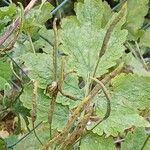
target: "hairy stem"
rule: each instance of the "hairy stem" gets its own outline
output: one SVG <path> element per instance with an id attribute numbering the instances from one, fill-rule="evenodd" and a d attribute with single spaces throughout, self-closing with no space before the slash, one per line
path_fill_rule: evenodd
<path id="1" fill-rule="evenodd" d="M 58 141 L 62 141 L 60 140 L 64 138 L 64 136 L 66 136 L 69 132 L 70 130 L 77 118 L 80 114 L 84 107 L 88 105 L 91 100 L 93 100 L 93 99 L 102 88 L 99 84 L 96 84 L 96 85 L 93 89 L 89 94 L 89 95 L 82 100 L 78 106 L 74 111 L 70 117 L 65 128 L 63 129 L 61 133 L 56 136 L 51 140 L 46 143 L 41 149 L 42 150 L 48 150 L 52 145 L 53 144 L 57 142 Z M 109 74 L 105 76 L 105 78 L 100 81 L 104 84 L 106 84 L 107 83 L 118 74 L 122 71 L 123 67 L 123 64 L 120 64 L 114 71 Z"/>
<path id="2" fill-rule="evenodd" d="M 34 130 L 35 128 L 34 121 L 35 123 L 37 116 L 37 96 L 38 90 L 37 92 L 38 88 L 37 81 L 33 80 L 32 83 L 33 81 L 33 88 L 32 103 L 32 112 L 31 110 L 32 124 Z M 33 130 L 35 136 L 41 145 L 43 145 L 41 141 L 36 133 L 36 132 L 37 131 Z"/>
<path id="3" fill-rule="evenodd" d="M 51 99 L 50 106 L 48 114 L 48 117 L 50 129 L 50 140 L 52 137 L 52 120 L 55 107 L 56 103 L 56 100 L 58 92 L 58 85 L 56 79 L 57 81 L 57 58 L 58 50 L 57 52 L 58 46 L 58 35 L 56 23 L 57 19 L 56 17 L 53 22 L 53 28 L 55 40 L 53 48 L 53 58 L 52 56 L 53 60 L 53 68 L 54 72 L 53 77 L 53 83 L 55 83 L 51 85 L 53 86 L 54 84 L 54 89 L 53 91 L 49 91 L 51 94 L 52 99 L 51 97 Z"/>
<path id="4" fill-rule="evenodd" d="M 101 50 L 100 48 L 98 59 L 96 63 L 93 75 L 94 78 L 101 58 L 105 53 L 107 49 L 108 44 L 112 33 L 117 24 L 124 15 L 127 8 L 127 4 L 125 3 L 119 13 L 114 20 L 113 20 L 108 29 L 106 32 L 102 45 Z"/>

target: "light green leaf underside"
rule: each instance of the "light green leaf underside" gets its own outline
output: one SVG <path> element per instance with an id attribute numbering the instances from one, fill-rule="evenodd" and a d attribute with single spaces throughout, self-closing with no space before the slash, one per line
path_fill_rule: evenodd
<path id="1" fill-rule="evenodd" d="M 42 53 L 44 54 L 38 54 L 28 53 L 24 55 L 22 55 L 21 59 L 25 62 L 25 66 L 29 69 L 29 77 L 32 79 L 34 79 L 38 81 L 39 85 L 40 88 L 44 88 L 45 89 L 47 84 L 51 82 L 52 80 L 52 73 L 53 73 L 51 68 L 52 66 L 51 61 L 52 63 L 51 56 L 47 54 Z"/>
<path id="2" fill-rule="evenodd" d="M 122 150 L 141 150 L 142 147 L 148 135 L 146 135 L 146 130 L 143 128 L 139 128 L 135 129 L 132 133 L 128 133 L 126 137 L 125 136 L 125 140 L 122 144 Z M 150 143 L 147 143 L 144 149 L 145 150 L 149 150 Z"/>
<path id="3" fill-rule="evenodd" d="M 0 76 L 0 91 L 4 89 L 5 84 L 8 83 L 4 78 Z"/>
<path id="4" fill-rule="evenodd" d="M 40 121 L 47 122 L 48 120 L 48 113 L 50 101 L 51 99 L 45 95 L 44 96 L 43 90 L 39 89 L 38 88 L 38 92 L 37 95 L 38 93 L 37 104 L 37 122 Z M 68 107 L 67 106 L 63 106 L 60 104 L 56 104 L 56 107 L 54 113 L 52 127 L 54 129 L 62 129 L 64 126 L 67 120 L 69 113 Z M 21 101 L 23 102 L 24 106 L 30 109 L 32 109 L 32 95 L 33 87 L 29 86 L 26 86 L 22 95 L 21 96 Z"/>
<path id="5" fill-rule="evenodd" d="M 149 28 L 145 31 L 144 35 L 140 38 L 140 44 L 143 46 L 150 47 L 150 28 Z"/>
<path id="6" fill-rule="evenodd" d="M 104 136 L 100 137 L 99 135 L 92 133 L 89 134 L 85 137 L 82 139 L 80 147 L 80 150 L 115 150 L 115 146 L 113 142 L 113 139 L 111 138 L 104 138 Z"/>
<path id="7" fill-rule="evenodd" d="M 79 88 L 78 83 L 78 79 L 76 74 L 72 74 L 71 76 L 71 74 L 66 77 L 68 78 L 66 78 L 62 88 L 65 93 L 68 93 L 75 96 L 76 97 L 80 98 L 82 101 L 82 99 L 84 96 L 84 90 Z M 77 106 L 78 103 L 79 105 L 80 100 L 75 101 L 65 97 L 60 94 L 59 94 L 57 98 L 57 102 L 62 104 L 63 105 L 68 105 L 70 109 L 71 109 Z"/>
<path id="8" fill-rule="evenodd" d="M 20 149 L 25 150 L 25 149 L 32 150 L 36 150 L 41 148 L 41 145 L 35 136 L 33 132 L 31 133 L 29 134 L 31 135 L 27 135 L 29 136 L 17 144 L 14 148 L 14 150 L 22 150 Z M 44 124 L 43 124 L 39 126 L 36 130 L 37 135 L 42 142 L 43 143 L 47 140 L 49 139 L 49 129 L 44 126 Z"/>
<path id="9" fill-rule="evenodd" d="M 129 32 L 129 39 L 136 39 L 141 36 L 142 32 L 140 30 L 143 24 L 145 15 L 147 14 L 148 10 L 148 4 L 149 0 L 127 0 L 128 11 L 127 14 L 127 20 L 125 26 L 126 30 L 127 28 Z"/>
<path id="10" fill-rule="evenodd" d="M 107 27 L 112 21 L 111 18 L 106 27 L 100 23 L 104 22 L 103 15 L 105 12 L 105 6 L 101 1 L 93 0 L 84 0 L 85 4 L 79 3 L 78 3 L 75 10 L 76 10 L 77 17 L 71 17 L 63 20 L 62 23 L 62 30 L 60 30 L 60 38 L 62 45 L 60 48 L 65 52 L 68 53 L 70 58 L 68 62 L 70 64 L 77 69 L 79 75 L 80 75 L 86 78 L 89 74 L 91 76 L 94 70 L 95 63 L 98 58 L 98 54 L 101 48 L 104 37 L 106 33 Z M 119 24 L 114 30 L 110 39 L 105 55 L 101 58 L 98 69 L 97 74 L 98 76 L 104 74 L 109 71 L 107 70 L 116 64 L 116 62 L 122 55 L 124 50 L 123 43 L 125 42 L 127 33 L 125 30 L 120 29 L 123 23 L 124 23 L 124 19 L 122 19 Z M 106 19 L 105 22 L 107 22 Z M 95 14 L 94 16 L 92 15 Z"/>
<path id="11" fill-rule="evenodd" d="M 132 69 L 133 73 L 138 75 L 141 76 L 149 76 L 150 78 L 150 72 L 148 71 L 144 68 L 142 63 L 134 57 L 132 53 L 128 53 L 126 57 L 123 57 L 127 60 L 125 60 L 127 65 Z"/>
<path id="12" fill-rule="evenodd" d="M 134 75 L 130 74 L 129 75 L 121 74 L 114 79 L 112 83 L 111 96 L 111 113 L 108 119 L 104 121 L 93 130 L 93 132 L 102 135 L 104 131 L 108 137 L 110 135 L 117 136 L 118 132 L 123 132 L 124 130 L 129 128 L 133 126 L 140 127 L 149 127 L 150 125 L 143 117 L 139 115 L 139 110 L 142 109 L 149 108 L 150 104 L 150 77 L 139 77 L 138 75 Z M 101 117 L 105 114 L 106 108 L 106 100 L 104 95 L 102 94 L 101 96 L 97 98 L 96 107 L 98 116 Z"/>
<path id="13" fill-rule="evenodd" d="M 12 75 L 12 71 L 9 63 L 7 62 L 3 62 L 5 61 L 0 60 L 0 76 L 4 78 L 4 79 L 8 81 L 9 80 L 11 79 Z"/>

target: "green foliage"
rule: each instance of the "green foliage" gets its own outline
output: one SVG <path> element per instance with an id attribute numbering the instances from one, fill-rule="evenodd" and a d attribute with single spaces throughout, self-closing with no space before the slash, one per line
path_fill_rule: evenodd
<path id="1" fill-rule="evenodd" d="M 9 21 L 11 21 L 11 20 L 16 13 L 16 8 L 15 4 L 11 4 L 7 7 L 1 7 L 0 10 L 0 33 L 2 29 L 6 26 Z"/>
<path id="2" fill-rule="evenodd" d="M 113 139 L 111 138 L 106 138 L 103 136 L 101 137 L 96 134 L 91 133 L 89 134 L 85 137 L 83 138 L 80 146 L 80 150 L 95 150 L 104 149 L 111 150 L 115 150 L 115 145 L 113 143 Z"/>
<path id="3" fill-rule="evenodd" d="M 122 150 L 127 150 L 125 149 L 132 150 L 141 150 L 142 147 L 144 142 L 146 139 L 148 135 L 146 135 L 146 130 L 143 128 L 137 128 L 135 131 L 128 133 L 125 139 L 125 141 L 122 145 Z M 144 150 L 148 150 L 149 149 L 149 145 L 147 144 L 145 148 L 144 149 Z"/>
<path id="4" fill-rule="evenodd" d="M 4 85 L 10 81 L 12 76 L 12 72 L 10 66 L 11 65 L 7 62 L 3 62 L 5 61 L 0 60 L 0 90 L 4 89 Z"/>
<path id="5" fill-rule="evenodd" d="M 52 76 L 51 61 L 52 63 L 50 55 L 44 54 L 38 54 L 28 53 L 22 56 L 22 60 L 24 61 L 26 66 L 28 67 L 29 71 L 29 76 L 31 79 L 35 79 L 37 80 L 39 84 L 37 85 L 41 88 L 44 88 L 45 89 L 47 84 L 51 82 L 52 80 Z"/>
<path id="6" fill-rule="evenodd" d="M 24 29 L 26 31 L 30 32 L 30 34 L 34 34 L 32 35 L 36 34 L 37 31 L 43 26 L 46 21 L 52 17 L 50 11 L 51 13 L 52 8 L 53 9 L 52 5 L 48 2 L 45 3 L 41 6 L 43 7 L 37 7 L 32 9 L 27 15 L 25 21 L 23 30 Z"/>
<path id="7" fill-rule="evenodd" d="M 7 150 L 7 147 L 4 139 L 0 138 L 0 149 L 3 150 Z"/>
<path id="8" fill-rule="evenodd" d="M 102 135 L 104 131 L 105 132 L 107 136 L 114 135 L 112 136 L 117 136 L 118 132 L 122 133 L 125 129 L 130 128 L 133 126 L 138 127 L 150 127 L 150 125 L 143 117 L 139 115 L 139 110 L 142 110 L 148 108 L 150 104 L 150 100 L 149 102 L 150 97 L 149 92 L 150 94 L 150 78 L 148 77 L 140 77 L 136 75 L 128 74 L 130 75 L 121 74 L 114 79 L 112 83 L 111 94 L 111 113 L 109 118 L 108 119 L 104 121 L 93 130 L 93 132 Z M 96 107 L 97 111 L 96 111 L 98 116 L 102 118 L 106 110 L 106 98 L 102 95 L 101 95 L 97 98 Z"/>
<path id="9" fill-rule="evenodd" d="M 98 58 L 99 51 L 100 51 L 103 40 L 109 25 L 112 20 L 110 19 L 108 23 L 103 28 L 102 23 L 103 21 L 107 22 L 105 18 L 104 20 L 105 15 L 102 15 L 108 12 L 104 10 L 106 6 L 101 2 L 96 0 L 93 1 L 89 0 L 85 0 L 85 4 L 79 3 L 77 4 L 76 9 L 75 8 L 77 17 L 68 18 L 63 20 L 62 25 L 62 30 L 60 31 L 60 35 L 61 43 L 64 45 L 60 48 L 66 53 L 69 55 L 70 59 L 68 63 L 72 64 L 77 70 L 79 75 L 80 75 L 85 78 L 89 76 L 91 76 L 94 71 L 95 62 Z M 102 75 L 108 72 L 108 69 L 116 65 L 116 61 L 123 55 L 124 48 L 121 43 L 124 43 L 126 39 L 127 31 L 125 30 L 121 30 L 121 27 L 124 22 L 124 16 L 123 18 L 115 28 L 110 39 L 106 52 L 102 57 L 99 64 L 98 68 L 97 75 L 98 76 Z M 116 13 L 112 18 L 114 19 L 116 17 Z"/>
<path id="10" fill-rule="evenodd" d="M 148 11 L 148 4 L 149 0 L 127 0 L 128 10 L 127 16 L 127 20 L 125 26 L 126 30 L 127 28 L 129 32 L 129 39 L 134 40 L 135 40 L 139 37 L 141 37 L 142 33 L 141 27 L 142 27 L 144 20 L 144 15 L 145 17 Z"/>
<path id="11" fill-rule="evenodd" d="M 38 89 L 37 106 L 37 122 L 41 121 L 46 122 L 48 121 L 48 110 L 50 102 L 51 99 L 47 96 L 45 95 L 43 90 L 42 89 Z M 53 123 L 52 127 L 53 129 L 57 129 L 60 130 L 65 124 L 67 120 L 69 114 L 69 110 L 67 106 L 62 106 L 61 104 L 57 104 L 56 107 L 54 114 Z M 31 86 L 26 86 L 23 93 L 20 98 L 23 103 L 25 107 L 31 110 L 32 108 L 32 100 L 33 90 L 32 92 L 33 87 Z"/>
<path id="12" fill-rule="evenodd" d="M 145 32 L 143 36 L 142 36 L 140 40 L 140 44 L 143 46 L 150 47 L 150 35 L 149 37 L 150 33 L 150 28 L 148 28 Z"/>
<path id="13" fill-rule="evenodd" d="M 75 5 L 75 9 L 64 18 L 63 12 L 66 7 L 60 10 L 54 17 L 59 16 L 56 25 L 57 26 L 58 38 L 56 35 L 56 29 L 52 29 L 52 23 L 53 19 L 51 13 L 53 6 L 48 2 L 42 0 L 42 3 L 37 5 L 29 11 L 23 19 L 23 28 L 17 39 L 15 44 L 6 57 L 4 62 L 3 56 L 6 54 L 0 51 L 0 117 L 7 111 L 12 113 L 16 116 L 14 120 L 18 128 L 16 133 L 20 133 L 24 123 L 30 128 L 31 122 L 31 111 L 33 108 L 33 100 L 35 95 L 37 95 L 37 116 L 35 124 L 41 121 L 43 122 L 42 126 L 36 130 L 38 135 L 43 143 L 50 139 L 49 134 L 50 130 L 48 127 L 48 114 L 52 100 L 54 100 L 54 107 L 52 119 L 52 136 L 57 139 L 56 134 L 59 138 L 57 142 L 58 146 L 56 149 L 60 148 L 68 137 L 76 130 L 76 127 L 82 118 L 86 123 L 82 133 L 77 132 L 77 136 L 81 134 L 80 142 L 74 141 L 75 145 L 69 145 L 72 150 L 79 146 L 81 150 L 94 150 L 105 149 L 116 150 L 113 137 L 117 137 L 121 135 L 125 135 L 125 142 L 121 146 L 121 150 L 130 149 L 140 150 L 147 137 L 145 133 L 145 128 L 150 127 L 150 122 L 144 118 L 148 115 L 150 103 L 150 75 L 149 70 L 150 66 L 141 55 L 150 48 L 149 37 L 150 32 L 149 28 L 144 31 L 142 28 L 148 9 L 148 0 L 127 0 L 127 9 L 125 4 L 121 10 L 117 9 L 118 12 L 114 12 L 110 7 L 106 1 L 98 0 L 78 0 L 77 3 L 69 2 Z M 0 8 L 0 35 L 9 28 L 9 24 L 20 15 L 20 8 L 13 3 L 6 7 Z M 90 80 L 92 76 L 100 80 L 105 78 L 113 70 L 121 63 L 124 64 L 124 73 L 118 74 L 114 78 L 107 81 L 105 94 L 101 91 L 97 92 L 95 97 L 90 92 L 97 83 Z M 30 133 L 28 137 L 23 141 L 19 142 L 14 148 L 15 150 L 24 149 L 32 150 L 42 148 L 34 133 Z M 107 108 L 108 93 L 110 93 L 111 102 L 111 107 L 110 116 L 104 120 L 91 131 L 91 128 L 97 124 L 97 121 L 93 121 L 91 117 L 96 117 L 103 118 Z M 21 137 L 14 134 L 4 140 L 0 140 L 0 149 L 6 149 L 6 142 L 7 146 L 16 142 Z M 48 84 L 51 88 L 55 76 L 54 69 L 56 57 L 57 59 L 56 78 L 57 86 L 48 93 Z M 84 119 L 88 112 L 89 106 L 94 106 L 94 111 L 88 120 L 88 124 Z M 32 79 L 38 82 L 38 89 L 36 93 L 32 84 Z M 106 46 L 106 50 L 103 55 L 99 58 L 102 49 L 102 45 Z M 16 34 L 16 32 L 6 40 L 7 45 Z M 92 95 L 93 97 L 84 106 L 80 108 L 85 101 Z M 54 51 L 59 50 L 55 59 L 54 55 Z M 149 146 L 149 141 L 144 149 L 148 150 Z M 95 70 L 98 59 L 99 61 L 95 76 Z M 76 100 L 72 100 L 69 96 L 75 97 Z M 4 43 L 0 48 L 8 46 Z M 119 1 L 121 6 L 125 1 Z M 129 42 L 135 40 L 138 44 Z M 11 85 L 12 80 L 17 85 Z M 139 50 L 137 50 L 137 45 L 140 45 Z M 132 134 L 129 129 L 134 129 Z M 127 44 L 131 44 L 132 50 Z M 27 75 L 30 82 L 27 83 Z M 56 96 L 56 103 L 53 97 Z M 129 53 L 124 52 L 129 49 Z M 10 62 L 13 64 L 10 68 Z M 72 12 L 76 13 L 71 16 Z M 22 27 L 18 26 L 17 30 Z"/>

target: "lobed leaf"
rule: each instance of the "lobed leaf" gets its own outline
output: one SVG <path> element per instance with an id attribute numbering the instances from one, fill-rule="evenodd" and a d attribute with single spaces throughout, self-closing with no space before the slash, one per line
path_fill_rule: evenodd
<path id="1" fill-rule="evenodd" d="M 92 132 L 102 135 L 104 131 L 108 137 L 110 135 L 116 136 L 120 131 L 121 133 L 125 130 L 132 127 L 132 126 L 139 127 L 150 127 L 150 125 L 143 117 L 139 115 L 139 110 L 143 110 L 144 109 L 149 108 L 150 104 L 150 94 L 149 96 L 150 90 L 150 78 L 148 77 L 142 77 L 137 75 L 127 74 L 129 75 L 121 74 L 114 79 L 112 83 L 111 94 L 111 113 L 108 119 L 107 119 L 97 126 Z M 105 114 L 106 108 L 106 100 L 104 94 L 103 96 L 101 95 L 98 99 L 97 97 L 96 107 L 98 116 L 101 117 Z"/>
<path id="2" fill-rule="evenodd" d="M 75 9 L 77 17 L 73 17 L 67 18 L 62 21 L 62 28 L 60 31 L 60 38 L 62 45 L 60 48 L 66 53 L 69 55 L 69 59 L 68 64 L 72 66 L 70 67 L 75 67 L 78 72 L 79 75 L 85 78 L 89 77 L 87 76 L 92 76 L 93 71 L 94 73 L 94 68 L 96 60 L 98 59 L 98 55 L 102 45 L 106 32 L 107 31 L 109 26 L 112 21 L 117 15 L 118 14 L 114 14 L 113 16 L 106 25 L 102 24 L 102 22 L 108 22 L 104 18 L 104 13 L 107 13 L 105 3 L 102 2 L 97 0 L 85 0 L 84 3 L 77 3 L 76 9 Z M 124 22 L 124 17 L 123 17 L 115 28 L 110 38 L 106 52 L 102 57 L 99 64 L 98 68 L 97 75 L 98 76 L 102 75 L 108 72 L 108 69 L 116 65 L 116 61 L 122 56 L 124 50 L 123 43 L 124 43 L 126 39 L 127 31 L 125 30 L 121 30 L 121 27 Z"/>

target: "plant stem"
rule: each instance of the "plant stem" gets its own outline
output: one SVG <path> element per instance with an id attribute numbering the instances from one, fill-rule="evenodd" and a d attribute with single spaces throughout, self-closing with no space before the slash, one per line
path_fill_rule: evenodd
<path id="1" fill-rule="evenodd" d="M 54 91 L 52 91 L 51 97 L 52 97 L 51 99 L 50 106 L 48 114 L 48 117 L 50 129 L 50 140 L 52 137 L 52 120 L 55 107 L 56 100 L 58 92 L 58 85 L 56 79 L 57 81 L 57 56 L 58 50 L 57 52 L 58 46 L 58 35 L 57 28 L 56 24 L 57 18 L 55 18 L 53 24 L 53 28 L 55 40 L 53 48 L 53 58 L 52 56 L 53 60 L 53 68 L 54 72 L 53 76 L 53 80 L 52 87 L 54 84 Z M 51 91 L 48 92 L 51 93 Z"/>
<path id="2" fill-rule="evenodd" d="M 146 70 L 148 70 L 148 68 L 144 59 L 143 58 L 142 53 L 141 55 L 141 51 L 137 42 L 136 40 L 135 43 L 135 44 L 138 52 L 141 59 L 141 62 Z"/>
<path id="3" fill-rule="evenodd" d="M 36 54 L 36 53 L 32 40 L 29 32 L 27 32 L 27 33 L 31 47 L 34 54 Z"/>
<path id="4" fill-rule="evenodd" d="M 80 114 L 83 108 L 89 104 L 92 99 L 93 101 L 93 99 L 102 88 L 98 83 L 89 94 L 88 96 L 83 99 L 74 111 L 70 117 L 67 123 L 67 124 L 60 134 L 59 134 L 45 144 L 41 149 L 42 150 L 48 150 L 50 146 L 51 147 L 54 142 L 55 144 L 58 140 L 60 141 L 68 134 L 70 130 L 77 118 Z M 122 71 L 123 67 L 123 64 L 120 64 L 114 71 L 107 75 L 105 77 L 101 82 L 104 84 L 108 83 L 109 81 Z"/>
<path id="5" fill-rule="evenodd" d="M 146 139 L 141 149 L 142 150 L 144 149 L 147 143 L 150 138 L 150 134 L 149 134 Z"/>
<path id="6" fill-rule="evenodd" d="M 37 81 L 33 80 L 32 83 L 33 81 L 33 87 L 32 102 L 32 112 L 31 110 L 32 123 L 33 129 L 35 128 L 34 122 L 36 121 L 37 115 L 37 96 L 38 90 L 37 92 L 38 88 Z M 34 130 L 33 131 L 35 136 L 41 145 L 43 145 L 41 141 L 36 133 L 36 131 Z"/>
<path id="7" fill-rule="evenodd" d="M 115 27 L 120 20 L 124 15 L 127 8 L 127 4 L 125 3 L 117 16 L 112 22 L 109 27 L 107 31 L 106 32 L 102 45 L 101 50 L 100 48 L 98 59 L 96 63 L 93 75 L 93 77 L 95 77 L 98 66 L 101 58 L 105 53 L 107 49 L 108 43 L 110 39 L 112 33 Z"/>
<path id="8" fill-rule="evenodd" d="M 0 38 L 0 47 L 9 37 L 17 28 L 20 24 L 20 17 L 18 17 L 9 27 L 7 31 L 6 29 L 6 33 L 5 31 L 2 36 Z M 36 3 L 38 0 L 31 0 L 30 2 L 25 9 L 24 15 L 25 14 L 26 15 Z"/>

